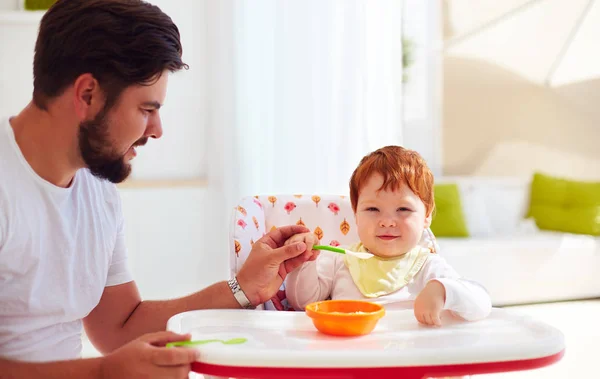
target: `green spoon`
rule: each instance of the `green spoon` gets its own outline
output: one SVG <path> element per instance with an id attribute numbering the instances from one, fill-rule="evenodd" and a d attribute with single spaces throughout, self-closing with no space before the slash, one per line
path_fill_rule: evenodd
<path id="1" fill-rule="evenodd" d="M 179 346 L 191 346 L 207 344 L 207 343 L 220 342 L 226 345 L 244 344 L 248 340 L 245 338 L 234 338 L 228 340 L 212 339 L 204 340 L 186 341 L 182 341 L 167 343 L 166 346 L 167 348 Z"/>
<path id="2" fill-rule="evenodd" d="M 335 252 L 337 253 L 350 255 L 356 257 L 360 259 L 369 259 L 373 257 L 374 257 L 374 255 L 370 253 L 364 252 L 356 252 L 348 250 L 341 248 L 325 245 L 315 245 L 312 249 L 319 250 L 325 250 Z"/>

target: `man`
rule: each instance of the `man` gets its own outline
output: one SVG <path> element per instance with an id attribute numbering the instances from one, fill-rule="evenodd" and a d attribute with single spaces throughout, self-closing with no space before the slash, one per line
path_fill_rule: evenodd
<path id="1" fill-rule="evenodd" d="M 168 318 L 177 313 L 201 308 L 239 308 L 256 306 L 274 295 L 288 272 L 317 256 L 304 242 L 283 246 L 288 237 L 308 230 L 299 226 L 284 227 L 270 233 L 257 242 L 236 279 L 215 284 L 190 296 L 168 301 L 142 301 L 127 266 L 120 198 L 114 185 L 126 179 L 131 169 L 129 161 L 136 156 L 136 148 L 162 135 L 159 110 L 165 99 L 169 73 L 185 68 L 178 29 L 161 10 L 140 0 L 59 0 L 42 18 L 35 49 L 33 100 L 17 115 L 0 121 L 0 378 L 185 378 L 196 357 L 193 350 L 182 348 L 166 349 L 164 343 L 191 337 L 164 332 Z M 104 354 L 102 358 L 80 359 L 83 326 L 96 348 Z"/>

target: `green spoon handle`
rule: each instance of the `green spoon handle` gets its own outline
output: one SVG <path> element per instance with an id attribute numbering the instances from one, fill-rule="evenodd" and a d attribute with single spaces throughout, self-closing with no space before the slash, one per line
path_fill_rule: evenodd
<path id="1" fill-rule="evenodd" d="M 220 342 L 222 341 L 217 339 L 214 339 L 210 340 L 206 340 L 186 341 L 181 341 L 168 343 L 167 342 L 166 347 L 189 346 L 200 345 L 208 343 L 216 342 Z"/>
<path id="2" fill-rule="evenodd" d="M 210 343 L 218 342 L 222 343 L 226 345 L 236 345 L 245 343 L 248 340 L 245 338 L 234 338 L 229 340 L 213 339 L 204 340 L 184 341 L 180 341 L 168 343 L 167 342 L 166 347 L 185 346 L 192 346 L 205 344 Z"/>
<path id="3" fill-rule="evenodd" d="M 346 253 L 344 249 L 338 248 L 333 246 L 323 245 L 316 245 L 312 247 L 314 248 L 312 249 L 319 250 L 326 250 L 342 254 L 344 254 Z"/>

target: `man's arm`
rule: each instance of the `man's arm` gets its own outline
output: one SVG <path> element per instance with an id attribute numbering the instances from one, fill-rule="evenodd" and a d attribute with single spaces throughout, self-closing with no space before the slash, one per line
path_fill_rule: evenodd
<path id="1" fill-rule="evenodd" d="M 83 320 L 87 335 L 101 353 L 106 354 L 116 349 L 143 334 L 165 330 L 168 319 L 176 314 L 192 310 L 203 309 L 235 309 L 240 307 L 227 283 L 223 281 L 210 286 L 203 290 L 185 297 L 166 301 L 142 301 L 136 283 L 131 282 L 116 286 L 106 287 L 99 303 L 96 308 Z"/>
<path id="2" fill-rule="evenodd" d="M 31 363 L 6 360 L 0 358 L 0 379 L 34 379 L 45 378 L 50 379 L 79 378 L 94 379 L 101 378 L 101 358 L 84 359 L 69 361 L 42 363 Z"/>
<path id="3" fill-rule="evenodd" d="M 124 378 L 133 379 L 150 378 L 177 379 L 188 377 L 191 368 L 190 363 L 197 361 L 198 353 L 195 349 L 175 348 L 164 348 L 167 343 L 176 341 L 189 340 L 190 334 L 182 335 L 170 332 L 159 332 L 144 335 L 106 356 L 100 358 L 82 359 L 66 361 L 39 363 L 31 363 L 12 361 L 0 358 L 0 379 L 34 379 L 43 378 L 56 379 L 70 378 L 103 379 Z"/>
<path id="4" fill-rule="evenodd" d="M 142 301 L 135 282 L 106 287 L 98 305 L 84 320 L 86 332 L 96 348 L 105 355 L 126 343 L 144 334 L 164 330 L 168 319 L 176 314 L 188 311 L 202 309 L 232 309 L 241 308 L 227 284 L 224 280 L 191 295 L 178 299 L 162 301 Z M 237 276 L 239 284 L 252 304 L 256 306 L 270 299 L 280 287 L 287 274 L 306 262 L 316 259 L 317 255 L 303 242 L 283 246 L 286 240 L 295 234 L 309 232 L 307 228 L 301 226 L 293 225 L 276 229 L 268 233 L 255 243 L 244 265 Z"/>

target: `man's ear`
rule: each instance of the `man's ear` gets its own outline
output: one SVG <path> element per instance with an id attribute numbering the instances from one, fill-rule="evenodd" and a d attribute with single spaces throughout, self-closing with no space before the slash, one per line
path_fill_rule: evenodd
<path id="1" fill-rule="evenodd" d="M 79 76 L 75 81 L 73 85 L 73 101 L 75 110 L 80 120 L 87 120 L 92 118 L 102 109 L 104 101 L 104 97 L 97 80 L 90 73 L 86 73 Z"/>

